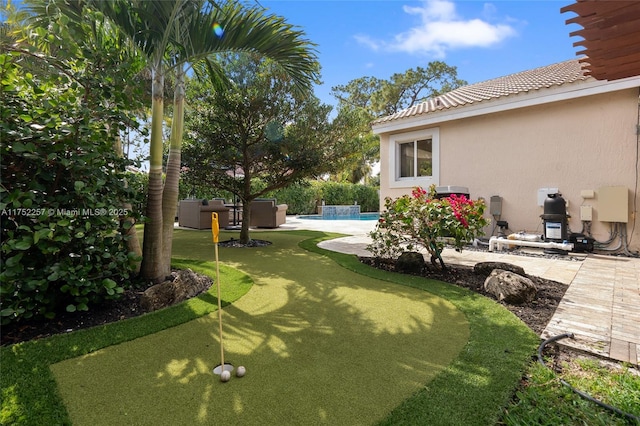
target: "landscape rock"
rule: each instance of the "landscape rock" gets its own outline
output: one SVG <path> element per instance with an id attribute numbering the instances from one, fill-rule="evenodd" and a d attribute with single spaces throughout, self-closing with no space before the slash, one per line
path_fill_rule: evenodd
<path id="1" fill-rule="evenodd" d="M 213 283 L 210 277 L 197 274 L 190 269 L 186 269 L 172 272 L 172 276 L 165 281 L 148 288 L 142 295 L 140 301 L 141 307 L 144 311 L 149 312 L 164 308 L 191 298 L 207 290 Z"/>
<path id="2" fill-rule="evenodd" d="M 491 274 L 493 270 L 498 269 L 512 272 L 519 275 L 525 275 L 524 269 L 520 266 L 504 262 L 482 262 L 475 264 L 473 269 L 474 273 L 487 277 Z"/>
<path id="3" fill-rule="evenodd" d="M 495 296 L 500 301 L 514 305 L 519 305 L 531 302 L 536 298 L 537 289 L 532 280 L 512 272 L 498 269 L 494 269 L 485 281 L 484 286 L 485 291 Z"/>
<path id="4" fill-rule="evenodd" d="M 401 273 L 416 274 L 420 274 L 424 268 L 425 264 L 424 256 L 417 252 L 403 252 L 398 258 L 395 263 L 395 267 L 396 271 Z"/>

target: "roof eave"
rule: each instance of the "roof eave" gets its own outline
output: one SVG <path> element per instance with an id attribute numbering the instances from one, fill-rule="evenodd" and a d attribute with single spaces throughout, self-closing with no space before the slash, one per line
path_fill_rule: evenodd
<path id="1" fill-rule="evenodd" d="M 640 86 L 640 75 L 613 81 L 605 81 L 590 79 L 548 88 L 526 92 L 448 109 L 372 124 L 373 134 L 383 134 L 396 132 L 420 126 L 429 126 L 445 122 L 533 106 L 627 89 Z"/>

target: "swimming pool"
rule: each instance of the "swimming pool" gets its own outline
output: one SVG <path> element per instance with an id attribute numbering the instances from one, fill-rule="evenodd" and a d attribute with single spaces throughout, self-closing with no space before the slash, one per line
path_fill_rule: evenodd
<path id="1" fill-rule="evenodd" d="M 380 214 L 376 212 L 371 212 L 369 213 L 361 213 L 358 215 L 328 215 L 324 216 L 320 215 L 300 215 L 296 217 L 300 219 L 317 220 L 374 220 L 379 220 Z"/>

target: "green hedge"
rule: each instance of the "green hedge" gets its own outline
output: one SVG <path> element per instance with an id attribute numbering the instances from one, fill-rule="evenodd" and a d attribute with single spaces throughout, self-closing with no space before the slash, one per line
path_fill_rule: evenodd
<path id="1" fill-rule="evenodd" d="M 325 205 L 352 205 L 356 203 L 361 206 L 361 212 L 376 212 L 379 208 L 379 199 L 378 188 L 358 184 L 329 182 L 312 181 L 288 186 L 285 188 L 270 193 L 269 196 L 277 198 L 279 203 L 283 203 L 288 205 L 287 213 L 300 215 L 317 213 L 316 208 L 324 199 Z"/>

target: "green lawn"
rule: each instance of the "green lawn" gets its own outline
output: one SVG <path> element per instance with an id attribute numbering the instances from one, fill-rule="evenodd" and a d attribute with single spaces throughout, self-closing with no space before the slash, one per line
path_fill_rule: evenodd
<path id="1" fill-rule="evenodd" d="M 225 307 L 225 351 L 230 362 L 247 365 L 247 377 L 222 384 L 209 371 L 219 360 L 214 289 L 201 297 L 162 311 L 99 328 L 2 348 L 2 424 L 69 424 L 72 417 L 79 424 L 114 424 L 114 419 L 146 419 L 151 424 L 220 424 L 240 419 L 246 424 L 278 422 L 349 424 L 495 424 L 518 383 L 538 342 L 537 337 L 511 313 L 488 299 L 442 282 L 384 272 L 360 264 L 355 257 L 317 249 L 317 241 L 335 236 L 317 232 L 254 232 L 253 237 L 274 241 L 266 248 L 220 249 L 222 300 L 233 305 Z M 215 275 L 210 232 L 178 230 L 174 238 L 175 263 Z"/>

